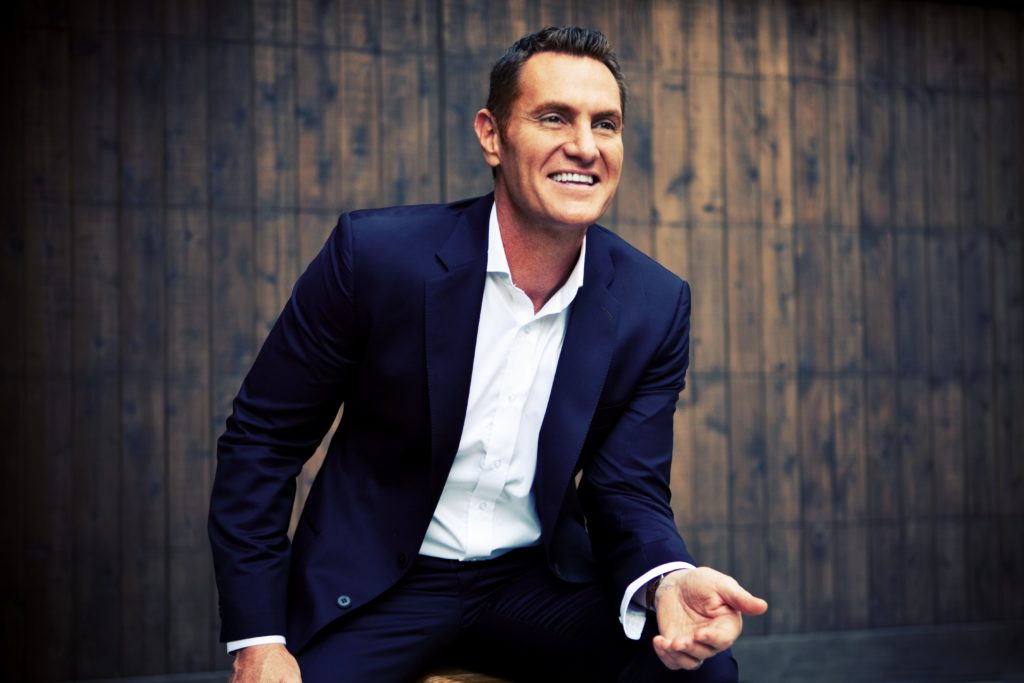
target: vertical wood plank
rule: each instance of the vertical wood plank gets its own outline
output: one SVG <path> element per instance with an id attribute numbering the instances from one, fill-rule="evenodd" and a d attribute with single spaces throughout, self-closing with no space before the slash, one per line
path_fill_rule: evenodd
<path id="1" fill-rule="evenodd" d="M 118 376 L 118 223 L 116 210 L 109 207 L 118 197 L 118 168 L 117 45 L 114 33 L 78 32 L 71 35 L 71 110 L 74 114 L 71 156 L 73 198 L 79 202 L 72 212 L 72 309 L 73 427 L 75 512 L 74 543 L 75 558 L 73 620 L 74 656 L 73 675 L 82 678 L 112 677 L 121 673 L 121 612 L 110 607 L 120 602 L 119 490 L 121 485 L 117 454 L 120 446 L 120 414 Z"/>
<path id="2" fill-rule="evenodd" d="M 266 42 L 289 43 L 294 41 L 296 24 L 295 17 L 295 3 L 291 0 L 253 0 L 252 5 L 253 37 L 255 41 Z"/>
<path id="3" fill-rule="evenodd" d="M 953 9 L 955 13 L 954 26 L 955 45 L 954 60 L 957 87 L 961 90 L 977 93 L 983 92 L 987 81 L 986 66 L 985 11 L 983 7 L 971 5 L 959 5 Z"/>
<path id="4" fill-rule="evenodd" d="M 238 208 L 251 206 L 253 202 L 253 150 L 252 111 L 253 59 L 251 43 L 213 41 L 209 43 L 208 64 L 209 73 L 219 75 L 208 83 L 207 99 L 209 116 L 209 200 L 213 206 Z"/>
<path id="5" fill-rule="evenodd" d="M 72 613 L 67 606 L 74 604 L 72 479 L 74 468 L 73 454 L 72 301 L 72 249 L 69 212 L 66 206 L 29 203 L 26 210 L 25 253 L 26 312 L 25 405 L 26 433 L 30 435 L 22 461 L 25 509 L 24 546 L 25 595 L 31 596 L 25 607 L 23 628 L 30 655 L 26 665 L 29 680 L 65 680 L 71 676 L 74 649 Z M 68 81 L 64 77 L 61 89 L 66 89 Z"/>
<path id="6" fill-rule="evenodd" d="M 690 74 L 718 74 L 722 65 L 720 32 L 721 28 L 720 3 L 716 0 L 692 0 L 685 5 L 684 41 L 686 52 L 686 68 Z"/>
<path id="7" fill-rule="evenodd" d="M 691 344 L 690 348 L 691 366 L 696 372 L 721 374 L 727 371 L 726 340 L 727 303 L 725 294 L 728 290 L 722 230 L 715 228 L 694 228 L 691 234 L 690 283 L 693 289 L 694 302 L 691 317 Z"/>
<path id="8" fill-rule="evenodd" d="M 488 168 L 482 158 L 479 147 L 473 140 L 473 120 L 476 112 L 485 105 L 491 63 L 484 59 L 463 57 L 446 51 L 444 62 L 445 101 L 444 106 L 445 125 L 443 158 L 445 166 L 443 193 L 446 201 L 485 193 L 494 188 Z M 639 125 L 634 107 L 630 112 L 626 132 Z M 621 203 L 626 183 L 620 185 L 620 197 L 616 203 Z M 636 82 L 630 81 L 631 88 L 636 88 Z M 445 35 L 446 45 L 451 36 Z M 630 146 L 627 141 L 627 155 Z"/>
<path id="9" fill-rule="evenodd" d="M 754 75 L 757 71 L 758 7 L 759 3 L 741 0 L 723 2 L 721 10 L 722 34 L 722 57 L 723 71 L 731 74 Z"/>
<path id="10" fill-rule="evenodd" d="M 768 561 L 769 581 L 768 600 L 771 606 L 767 614 L 769 632 L 773 634 L 799 632 L 804 628 L 803 607 L 803 589 L 806 580 L 803 574 L 802 549 L 802 533 L 797 523 L 772 523 L 768 535 Z"/>
<path id="11" fill-rule="evenodd" d="M 802 81 L 793 86 L 794 130 L 794 142 L 793 146 L 794 164 L 796 219 L 797 223 L 804 226 L 819 226 L 824 223 L 826 212 L 826 189 L 825 166 L 827 162 L 825 146 L 826 134 L 823 128 L 825 120 L 825 87 L 818 82 Z"/>
<path id="12" fill-rule="evenodd" d="M 653 192 L 653 214 L 659 225 L 684 225 L 687 215 L 687 186 L 693 181 L 693 170 L 688 162 L 687 147 L 687 127 L 684 114 L 687 100 L 685 80 L 681 72 L 667 69 L 656 73 L 656 84 L 658 100 L 665 112 L 658 125 L 651 128 L 651 181 Z M 623 185 L 631 184 L 630 177 L 625 177 Z M 633 126 L 631 118 L 627 127 Z"/>
<path id="13" fill-rule="evenodd" d="M 806 0 L 798 0 L 788 3 L 792 62 L 792 74 L 799 78 L 819 79 L 824 77 L 824 58 L 823 19 L 824 7 L 822 3 L 817 3 Z"/>
<path id="14" fill-rule="evenodd" d="M 253 338 L 261 345 L 275 322 L 299 275 L 299 246 L 294 212 L 290 210 L 268 208 L 258 212 L 255 219 L 253 237 L 253 261 L 252 266 L 254 278 L 253 290 L 254 318 Z"/>
<path id="15" fill-rule="evenodd" d="M 865 323 L 863 291 L 863 265 L 861 255 L 861 244 L 858 236 L 849 232 L 833 233 L 830 238 L 831 295 L 830 302 L 832 335 L 831 344 L 831 367 L 839 376 L 859 375 L 863 370 L 863 364 Z"/>
<path id="16" fill-rule="evenodd" d="M 926 23 L 925 13 L 928 5 L 912 0 L 900 0 L 892 5 L 889 17 L 889 32 L 891 40 L 891 57 L 892 63 L 890 67 L 893 81 L 905 87 L 915 87 L 924 81 L 926 68 L 925 51 L 927 43 L 927 29 L 921 30 Z"/>
<path id="17" fill-rule="evenodd" d="M 793 376 L 797 369 L 797 352 L 796 333 L 797 325 L 796 272 L 795 267 L 796 251 L 793 233 L 789 230 L 765 230 L 761 233 L 762 279 L 762 312 L 764 319 L 762 326 L 764 336 L 763 347 L 765 372 L 775 375 Z"/>
<path id="18" fill-rule="evenodd" d="M 766 76 L 787 76 L 790 72 L 790 26 L 786 0 L 764 0 L 757 3 L 757 59 L 759 72 Z"/>
<path id="19" fill-rule="evenodd" d="M 72 190 L 74 200 L 107 203 L 116 201 L 118 184 L 117 127 L 117 75 L 116 60 L 117 46 L 113 33 L 77 32 L 72 34 L 70 51 L 71 81 L 70 111 L 74 112 L 74 134 L 71 140 L 71 162 L 74 180 Z"/>
<path id="20" fill-rule="evenodd" d="M 232 41 L 246 41 L 251 40 L 253 33 L 253 0 L 220 0 L 219 2 L 207 4 L 207 18 L 208 34 L 211 38 Z M 227 73 L 222 71 L 214 71 L 214 73 Z"/>
<path id="21" fill-rule="evenodd" d="M 924 131 L 925 163 L 922 172 L 926 189 L 925 220 L 929 228 L 939 230 L 954 230 L 958 225 L 957 200 L 957 145 L 954 137 L 956 130 L 954 123 L 956 104 L 954 97 L 946 92 L 931 91 L 926 94 L 927 101 L 924 107 L 922 126 Z"/>
<path id="22" fill-rule="evenodd" d="M 8 333 L 0 336 L 0 429 L 6 436 L 8 452 L 19 457 L 0 458 L 0 474 L 11 486 L 0 504 L 0 543 L 15 550 L 8 560 L 0 565 L 0 581 L 9 588 L 0 594 L 0 628 L 8 636 L 0 641 L 0 653 L 14 676 L 27 676 L 26 636 L 24 619 L 27 599 L 23 536 L 25 527 L 24 470 L 21 456 L 28 453 L 29 439 L 24 399 L 27 385 L 25 374 L 27 296 L 26 263 L 25 174 L 26 156 L 24 106 L 29 85 L 26 70 L 23 31 L 4 31 L 4 40 L 0 42 L 0 58 L 13 75 L 19 105 L 0 108 L 0 148 L 11 151 L 7 163 L 0 164 L 0 304 L 11 322 Z"/>
<path id="23" fill-rule="evenodd" d="M 1021 144 L 1024 139 L 1020 132 L 1020 121 L 1023 113 L 1019 95 L 989 95 L 989 118 L 988 127 L 990 144 L 985 182 L 989 197 L 989 213 L 986 224 L 995 228 L 1010 231 L 1019 231 L 1024 223 L 1022 192 L 1024 185 L 1024 173 L 1020 159 Z"/>
<path id="24" fill-rule="evenodd" d="M 730 432 L 726 380 L 721 376 L 695 375 L 690 383 L 690 396 L 694 422 L 694 452 L 701 455 L 693 459 L 693 475 L 691 493 L 694 499 L 693 512 L 695 525 L 702 530 L 713 528 L 724 530 L 728 524 L 730 509 L 729 470 Z M 701 563 L 710 563 L 709 559 L 702 559 Z"/>
<path id="25" fill-rule="evenodd" d="M 163 184 L 162 131 L 159 127 L 162 117 L 163 89 L 163 68 L 160 42 L 142 38 L 122 36 L 120 43 L 119 103 L 120 199 L 123 204 L 134 206 L 159 204 L 162 200 Z"/>
<path id="26" fill-rule="evenodd" d="M 870 373 L 894 373 L 896 368 L 895 324 L 895 292 L 893 250 L 893 238 L 891 233 L 874 230 L 864 230 L 861 234 L 861 252 L 864 265 L 864 301 L 871 304 L 865 306 L 865 342 L 864 353 L 865 369 Z"/>
<path id="27" fill-rule="evenodd" d="M 339 3 L 320 0 L 296 0 L 295 14 L 296 32 L 296 40 L 299 46 L 337 46 L 340 42 L 340 8 Z"/>
<path id="28" fill-rule="evenodd" d="M 120 533 L 121 473 L 117 457 L 121 441 L 121 407 L 118 399 L 119 341 L 118 216 L 115 208 L 81 205 L 74 210 L 73 337 L 74 397 L 74 457 L 76 578 L 75 585 L 75 676 L 83 678 L 113 677 L 121 673 L 121 611 L 110 608 L 121 601 Z M 116 193 L 116 189 L 98 191 Z"/>
<path id="29" fill-rule="evenodd" d="M 950 7 L 939 4 L 930 3 L 924 6 L 924 51 L 925 57 L 924 72 L 925 84 L 930 88 L 944 88 L 953 86 L 955 79 L 954 56 L 955 49 L 954 30 L 954 13 Z"/>
<path id="30" fill-rule="evenodd" d="M 858 3 L 859 75 L 862 82 L 880 83 L 889 81 L 893 77 L 892 40 L 890 33 L 892 26 L 892 5 L 881 0 L 869 0 Z"/>
<path id="31" fill-rule="evenodd" d="M 801 508 L 804 521 L 826 524 L 834 518 L 834 492 L 836 451 L 836 441 L 831 398 L 832 394 L 830 383 L 827 379 L 802 378 L 798 381 L 799 437 L 801 484 Z M 815 590 L 823 588 L 820 584 Z M 828 529 L 821 532 L 827 534 Z"/>
<path id="32" fill-rule="evenodd" d="M 918 87 L 900 85 L 892 89 L 893 101 L 893 140 L 899 143 L 894 145 L 893 162 L 893 194 L 900 199 L 893 202 L 892 221 L 895 226 L 922 227 L 925 221 L 925 175 L 922 171 L 926 163 L 924 128 L 921 122 L 926 119 L 924 94 Z"/>
<path id="33" fill-rule="evenodd" d="M 832 336 L 830 308 L 830 240 L 827 234 L 801 230 L 796 233 L 797 331 L 797 370 L 801 375 L 826 374 L 831 370 L 831 358 Z"/>
<path id="34" fill-rule="evenodd" d="M 881 227 L 890 225 L 892 210 L 892 172 L 893 166 L 891 142 L 891 118 L 890 109 L 892 101 L 888 87 L 866 82 L 860 88 L 860 154 L 862 162 L 861 203 L 861 216 L 864 227 Z"/>
<path id="35" fill-rule="evenodd" d="M 871 521 L 869 530 L 870 584 L 870 612 L 872 625 L 891 625 L 900 623 L 903 617 L 905 598 L 904 548 L 903 544 L 900 506 L 901 476 L 898 418 L 895 396 L 895 382 L 889 378 L 868 376 L 865 381 L 866 407 L 866 436 L 868 483 L 868 508 Z"/>
<path id="36" fill-rule="evenodd" d="M 164 43 L 164 161 L 165 199 L 168 205 L 197 207 L 205 206 L 209 196 L 208 155 L 207 48 L 205 43 L 192 39 L 167 38 Z"/>
<path id="37" fill-rule="evenodd" d="M 869 554 L 870 550 L 869 533 L 866 523 L 859 522 L 837 524 L 835 531 L 835 555 L 836 559 L 835 582 L 839 588 L 837 592 L 836 621 L 844 628 L 866 628 L 870 621 L 870 611 L 871 597 Z"/>
<path id="38" fill-rule="evenodd" d="M 207 3 L 202 0 L 176 0 L 172 2 L 164 2 L 163 24 L 164 32 L 167 37 L 184 37 L 201 38 L 206 36 L 208 15 Z"/>
<path id="39" fill-rule="evenodd" d="M 761 321 L 761 236 L 753 229 L 730 229 L 727 245 L 728 298 L 727 303 L 728 317 L 728 345 L 729 371 L 734 374 L 753 375 L 759 373 L 763 365 L 760 342 L 762 338 Z"/>
<path id="40" fill-rule="evenodd" d="M 423 203 L 437 201 L 440 195 L 439 169 L 440 163 L 440 102 L 437 89 L 437 75 L 431 63 L 425 61 L 418 55 L 387 55 L 382 56 L 383 86 L 382 120 L 392 122 L 381 138 L 383 204 Z M 409 92 L 419 93 L 419 97 L 409 98 Z"/>
<path id="41" fill-rule="evenodd" d="M 630 225 L 649 226 L 656 218 L 653 205 L 655 189 L 652 176 L 653 138 L 655 127 L 652 118 L 650 99 L 652 85 L 649 71 L 643 64 L 625 63 L 622 67 L 631 95 L 623 136 L 624 154 L 622 174 L 623 182 L 620 183 L 614 208 L 617 229 Z M 674 153 L 681 156 L 681 149 L 675 148 Z"/>
<path id="42" fill-rule="evenodd" d="M 961 229 L 969 231 L 980 231 L 987 226 L 990 214 L 987 202 L 986 170 L 989 165 L 987 131 L 987 100 L 984 96 L 961 92 L 958 97 L 956 119 L 958 128 L 956 135 L 958 170 L 957 199 Z"/>
<path id="43" fill-rule="evenodd" d="M 996 485 L 996 463 L 994 455 L 993 314 L 992 260 L 990 239 L 982 235 L 966 234 L 961 241 L 962 305 L 963 309 L 965 429 L 970 436 L 966 445 L 967 481 L 967 550 L 969 554 L 982 553 L 968 566 L 969 616 L 978 619 L 997 614 L 998 604 L 995 586 L 984 578 L 996 573 L 995 559 L 998 555 L 997 533 L 993 525 L 993 515 L 997 512 L 992 491 Z"/>
<path id="44" fill-rule="evenodd" d="M 963 519 L 965 511 L 964 408 L 963 404 L 961 323 L 959 274 L 960 268 L 958 237 L 934 234 L 927 238 L 929 291 L 928 330 L 930 373 L 931 446 L 935 462 L 934 479 L 936 503 L 947 512 L 947 517 L 935 523 L 935 550 L 936 618 L 946 622 L 965 619 L 967 611 L 966 569 L 970 560 L 966 555 Z"/>
<path id="45" fill-rule="evenodd" d="M 1018 587 L 1024 572 L 1024 545 L 1018 532 L 1024 513 L 1024 430 L 1018 416 L 1024 412 L 1024 279 L 1021 266 L 1024 261 L 1024 248 L 1018 236 L 1001 241 L 994 258 L 993 279 L 995 291 L 996 349 L 996 423 L 995 446 L 998 465 L 1000 516 L 999 542 L 1001 579 L 1003 597 L 1001 614 L 1010 619 L 1024 608 L 1024 597 Z"/>
<path id="46" fill-rule="evenodd" d="M 731 520 L 733 529 L 743 526 L 756 525 L 764 521 L 766 513 L 766 460 L 765 409 L 762 397 L 764 392 L 761 377 L 734 374 L 730 376 L 728 395 L 730 439 Z"/>
<path id="47" fill-rule="evenodd" d="M 340 52 L 332 48 L 316 47 L 299 47 L 297 51 L 296 117 L 297 121 L 297 189 L 299 206 L 310 209 L 336 209 L 340 204 L 341 169 L 341 128 L 338 124 L 341 118 L 340 89 Z"/>
<path id="48" fill-rule="evenodd" d="M 797 381 L 784 376 L 771 376 L 765 379 L 766 505 L 769 524 L 768 537 L 768 598 L 772 606 L 768 614 L 769 631 L 773 633 L 794 632 L 803 626 L 804 586 L 800 521 L 801 464 L 798 440 L 798 414 Z"/>
<path id="49" fill-rule="evenodd" d="M 730 226 L 756 224 L 759 220 L 760 207 L 756 107 L 753 81 L 743 78 L 724 77 L 724 129 L 723 145 L 725 149 L 725 189 L 723 201 L 726 217 Z"/>
<path id="50" fill-rule="evenodd" d="M 836 628 L 838 624 L 837 599 L 843 588 L 836 583 L 837 550 L 835 546 L 836 541 L 833 526 L 826 522 L 815 521 L 805 522 L 803 530 L 804 594 L 805 629 L 827 629 Z"/>
<path id="51" fill-rule="evenodd" d="M 767 79 L 760 83 L 757 102 L 758 110 L 759 180 L 761 205 L 759 215 L 764 226 L 790 227 L 794 221 L 793 196 L 794 179 L 793 174 L 791 88 L 787 79 Z"/>
<path id="52" fill-rule="evenodd" d="M 213 649 L 216 645 L 207 628 L 214 616 L 212 605 L 212 565 L 205 532 L 212 467 L 209 388 L 210 370 L 210 284 L 208 215 L 202 208 L 167 209 L 165 264 L 166 274 L 167 394 L 166 398 L 168 523 L 168 666 L 171 671 L 204 671 L 214 669 Z"/>
<path id="53" fill-rule="evenodd" d="M 844 84 L 829 84 L 826 94 L 829 124 L 827 134 L 827 162 L 823 164 L 827 187 L 825 203 L 826 209 L 826 221 L 829 225 L 852 229 L 859 225 L 860 219 L 859 203 L 860 171 L 857 91 L 855 86 Z"/>
<path id="54" fill-rule="evenodd" d="M 687 137 L 692 180 L 687 186 L 686 204 L 689 210 L 689 219 L 695 225 L 721 225 L 723 206 L 722 184 L 723 180 L 722 129 L 722 104 L 721 83 L 718 77 L 699 75 L 690 76 L 688 87 L 687 114 L 689 128 Z"/>
<path id="55" fill-rule="evenodd" d="M 67 117 L 69 101 L 69 57 L 67 43 L 63 34 L 40 31 L 25 31 L 24 60 L 26 67 L 26 79 L 30 87 L 26 88 L 24 105 L 26 154 L 25 159 L 25 201 L 66 202 L 70 194 L 69 162 L 70 150 L 70 134 Z"/>
<path id="56" fill-rule="evenodd" d="M 380 205 L 380 130 L 379 126 L 380 94 L 379 65 L 372 55 L 359 52 L 344 52 L 342 56 L 341 157 L 343 172 L 340 196 L 342 206 L 347 210 Z"/>
<path id="57" fill-rule="evenodd" d="M 164 315 L 163 256 L 164 244 L 163 215 L 149 207 L 125 208 L 120 213 L 121 233 L 119 260 L 121 264 L 120 314 L 121 408 L 121 469 L 125 490 L 135 492 L 123 499 L 121 510 L 122 641 L 132 646 L 122 648 L 123 672 L 129 675 L 156 674 L 167 670 L 167 602 L 166 597 L 167 521 L 165 363 L 166 321 Z"/>
<path id="58" fill-rule="evenodd" d="M 294 207 L 296 202 L 297 157 L 296 142 L 297 135 L 294 115 L 296 104 L 294 84 L 296 76 L 295 52 L 292 48 L 272 45 L 255 45 L 253 49 L 253 66 L 252 85 L 254 90 L 252 112 L 254 172 L 255 176 L 255 204 L 259 209 Z"/>
<path id="59" fill-rule="evenodd" d="M 854 81 L 857 77 L 857 17 L 858 3 L 838 2 L 825 2 L 823 6 L 823 68 L 825 77 L 844 82 Z"/>

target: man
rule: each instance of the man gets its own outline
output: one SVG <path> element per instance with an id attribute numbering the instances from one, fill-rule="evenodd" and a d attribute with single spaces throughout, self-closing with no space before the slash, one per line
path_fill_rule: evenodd
<path id="1" fill-rule="evenodd" d="M 669 502 L 672 416 L 688 362 L 689 290 L 685 283 L 594 223 L 610 204 L 619 183 L 626 93 L 618 63 L 603 35 L 583 28 L 551 28 L 522 38 L 494 65 L 487 107 L 476 114 L 475 132 L 494 177 L 494 195 L 443 206 L 402 207 L 346 214 L 300 280 L 241 388 L 219 446 L 210 522 L 225 639 L 235 654 L 235 681 L 407 681 L 442 660 L 521 680 L 736 680 L 736 666 L 727 649 L 741 631 L 741 613 L 762 613 L 767 606 L 725 575 L 694 564 L 676 530 Z M 345 410 L 290 545 L 286 536 L 295 478 L 343 403 Z"/>

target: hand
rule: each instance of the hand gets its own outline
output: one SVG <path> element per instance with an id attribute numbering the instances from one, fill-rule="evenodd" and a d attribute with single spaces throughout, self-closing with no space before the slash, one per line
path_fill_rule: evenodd
<path id="1" fill-rule="evenodd" d="M 284 645 L 275 643 L 249 646 L 237 651 L 234 658 L 233 672 L 229 679 L 229 683 L 301 683 L 301 676 L 298 663 Z"/>
<path id="2" fill-rule="evenodd" d="M 654 650 L 665 666 L 671 669 L 696 669 L 708 658 L 731 646 L 742 632 L 742 614 L 757 615 L 764 613 L 768 606 L 765 601 L 750 594 L 731 577 L 707 567 L 674 571 L 663 578 L 655 594 L 654 602 L 660 634 L 653 639 Z"/>

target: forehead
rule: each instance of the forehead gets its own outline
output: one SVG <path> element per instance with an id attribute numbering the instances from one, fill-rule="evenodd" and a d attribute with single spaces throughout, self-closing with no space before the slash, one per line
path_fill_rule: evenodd
<path id="1" fill-rule="evenodd" d="M 514 106 L 529 109 L 542 103 L 557 102 L 581 109 L 599 109 L 605 111 L 621 111 L 621 99 L 618 85 L 611 71 L 601 62 L 593 58 L 552 52 L 543 52 L 531 56 L 524 64 L 519 76 L 517 99 Z"/>

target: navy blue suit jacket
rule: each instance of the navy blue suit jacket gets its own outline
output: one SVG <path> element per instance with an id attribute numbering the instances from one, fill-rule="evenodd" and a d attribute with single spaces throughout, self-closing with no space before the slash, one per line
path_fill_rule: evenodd
<path id="1" fill-rule="evenodd" d="M 421 544 L 456 453 L 465 415 L 486 269 L 488 224 L 493 195 L 446 205 L 389 208 L 344 214 L 323 248 L 300 279 L 239 391 L 220 444 L 209 518 L 224 640 L 283 633 L 295 652 L 328 623 L 363 606 L 401 578 Z M 690 296 L 687 284 L 607 230 L 595 225 L 588 230 L 584 282 L 572 307 L 548 407 L 540 433 L 534 491 L 548 563 L 553 573 L 571 582 L 601 576 L 619 591 L 658 563 L 691 560 L 676 529 L 668 499 L 673 414 L 688 362 Z M 290 544 L 286 536 L 297 474 L 318 445 L 343 403 L 344 413 Z M 582 470 L 578 491 L 573 477 Z"/>

